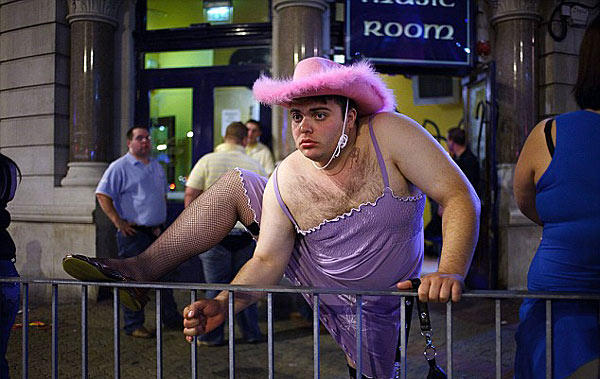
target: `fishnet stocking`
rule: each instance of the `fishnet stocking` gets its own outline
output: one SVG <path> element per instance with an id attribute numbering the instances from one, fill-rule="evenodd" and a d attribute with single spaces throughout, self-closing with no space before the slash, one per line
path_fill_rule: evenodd
<path id="1" fill-rule="evenodd" d="M 239 173 L 236 169 L 228 172 L 191 203 L 164 233 L 147 249 L 142 253 L 135 257 L 124 259 L 113 259 L 105 261 L 109 266 L 138 281 L 155 281 L 174 269 L 186 260 L 211 248 L 221 241 L 230 231 L 238 220 L 247 226 L 254 222 L 254 214 L 248 203 Z"/>

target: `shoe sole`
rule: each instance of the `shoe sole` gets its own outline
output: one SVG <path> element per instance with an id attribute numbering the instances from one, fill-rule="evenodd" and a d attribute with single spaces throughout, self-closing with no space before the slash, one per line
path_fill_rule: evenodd
<path id="1" fill-rule="evenodd" d="M 127 335 L 134 338 L 147 339 L 151 339 L 155 338 L 155 335 L 152 333 L 148 331 L 147 332 L 143 332 L 140 334 L 139 334 L 134 331 L 135 332 L 130 333 L 126 333 L 126 335 Z"/>
<path id="2" fill-rule="evenodd" d="M 65 256 L 62 263 L 64 271 L 76 279 L 84 281 L 117 282 L 119 281 L 104 274 L 93 265 L 80 259 L 69 256 Z M 140 311 L 147 301 L 143 304 L 138 298 L 132 288 L 118 288 L 120 303 L 132 311 Z"/>
<path id="3" fill-rule="evenodd" d="M 212 343 L 204 341 L 197 339 L 196 342 L 197 346 L 200 347 L 210 347 L 208 348 L 221 347 L 226 345 L 226 343 L 225 342 L 220 344 Z"/>

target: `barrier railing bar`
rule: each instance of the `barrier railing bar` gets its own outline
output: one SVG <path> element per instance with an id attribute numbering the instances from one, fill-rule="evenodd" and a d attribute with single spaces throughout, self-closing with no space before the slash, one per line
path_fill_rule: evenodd
<path id="1" fill-rule="evenodd" d="M 23 326 L 22 345 L 23 378 L 28 378 L 28 331 L 29 327 L 28 298 L 29 284 L 52 284 L 56 289 L 56 307 L 58 307 L 58 285 L 80 285 L 82 292 L 82 377 L 87 378 L 88 374 L 88 331 L 87 312 L 88 286 L 113 287 L 115 292 L 122 287 L 153 288 L 158 291 L 164 288 L 195 290 L 200 289 L 224 289 L 230 292 L 229 307 L 229 320 L 232 325 L 234 291 L 239 291 L 291 293 L 309 293 L 354 294 L 360 299 L 363 295 L 376 295 L 380 294 L 401 296 L 401 300 L 406 296 L 415 297 L 415 292 L 389 291 L 374 291 L 339 289 L 325 289 L 309 287 L 298 287 L 276 286 L 268 288 L 261 288 L 253 286 L 225 285 L 201 285 L 181 283 L 158 284 L 154 283 L 121 283 L 87 282 L 83 285 L 81 281 L 65 280 L 47 280 L 19 278 L 1 278 L 0 282 L 17 282 L 21 283 L 23 294 Z M 527 298 L 546 299 L 546 378 L 552 378 L 552 300 L 568 299 L 573 300 L 600 300 L 600 294 L 594 293 L 544 292 L 510 291 L 471 291 L 463 294 L 464 298 L 493 298 L 496 303 L 496 378 L 501 376 L 502 343 L 501 338 L 501 299 L 522 299 Z M 231 333 L 230 348 L 230 377 L 235 378 L 234 334 Z M 53 333 L 56 333 L 56 341 L 58 341 L 57 333 L 58 321 L 58 310 L 53 309 Z M 452 350 L 448 350 L 448 364 L 452 365 Z M 358 302 L 357 315 L 362 313 L 362 302 Z M 361 343 L 362 333 L 357 333 L 357 344 Z M 157 310 L 157 318 L 160 322 L 160 306 Z M 357 323 L 362 325 L 362 319 L 358 316 Z M 451 307 L 447 313 L 447 317 L 451 316 Z M 449 366 L 450 376 L 453 367 Z M 158 295 L 158 304 L 160 303 L 160 295 Z M 119 354 L 115 352 L 116 360 Z M 54 319 L 56 311 L 56 322 Z M 404 366 L 406 361 L 404 356 Z M 401 308 L 405 305 L 404 301 Z"/>
<path id="2" fill-rule="evenodd" d="M 28 294 L 29 284 L 23 281 L 22 286 L 22 308 L 22 325 L 23 323 L 22 332 L 22 363 L 23 369 L 22 373 L 23 379 L 28 379 L 28 339 L 29 321 L 28 298 Z"/>
<path id="3" fill-rule="evenodd" d="M 118 288 L 113 288 L 113 344 L 114 366 L 114 375 L 115 379 L 120 379 L 120 333 L 119 335 L 120 327 L 120 313 L 119 292 Z"/>
<path id="4" fill-rule="evenodd" d="M 356 312 L 356 342 L 357 346 L 356 353 L 357 354 L 356 361 L 356 367 L 357 371 L 356 376 L 357 379 L 362 379 L 362 295 L 356 295 L 356 303 L 357 307 Z"/>
<path id="5" fill-rule="evenodd" d="M 82 328 L 81 347 L 82 357 L 81 355 L 82 363 L 82 378 L 84 379 L 88 378 L 88 327 L 87 323 L 88 319 L 87 309 L 88 293 L 88 285 L 82 285 L 81 292 L 82 292 L 81 301 L 81 320 Z"/>
<path id="6" fill-rule="evenodd" d="M 313 353 L 314 379 L 320 379 L 320 330 L 319 307 L 319 294 L 314 294 L 313 301 Z"/>
<path id="7" fill-rule="evenodd" d="M 162 325 L 161 314 L 162 292 L 159 288 L 156 291 L 156 343 L 157 347 L 156 351 L 157 367 L 157 379 L 162 379 L 163 364 L 162 359 Z"/>
<path id="8" fill-rule="evenodd" d="M 400 342 L 399 346 L 400 350 L 400 360 L 398 368 L 400 372 L 400 379 L 407 379 L 407 369 L 406 350 L 407 346 L 406 341 L 407 337 L 406 328 L 406 321 L 407 323 L 406 314 L 406 306 L 408 301 L 412 302 L 412 299 L 408 300 L 405 296 L 401 296 L 400 301 Z"/>
<path id="9" fill-rule="evenodd" d="M 267 323 L 268 353 L 269 379 L 275 379 L 274 358 L 274 331 L 273 308 L 273 294 L 269 292 L 267 295 Z"/>
<path id="10" fill-rule="evenodd" d="M 389 296 L 416 296 L 415 292 L 409 291 L 365 290 L 356 290 L 344 288 L 299 287 L 279 285 L 278 286 L 262 287 L 247 285 L 241 285 L 185 283 L 145 282 L 100 282 L 88 281 L 85 285 L 103 287 L 161 289 L 188 290 L 192 289 L 201 290 L 224 290 L 229 291 L 252 292 L 303 293 L 337 294 L 346 295 L 351 294 L 358 295 Z M 462 298 L 476 298 L 523 299 L 527 298 L 561 300 L 600 300 L 600 293 L 562 292 L 526 291 L 492 290 L 472 290 L 462 294 Z M 33 279 L 17 277 L 13 278 L 1 278 L 0 282 L 14 282 L 34 284 L 60 284 L 82 286 L 82 281 L 61 279 Z"/>
<path id="11" fill-rule="evenodd" d="M 553 371 L 552 369 L 553 365 L 552 360 L 552 300 L 546 300 L 545 304 L 546 304 L 546 379 L 552 379 L 553 375 Z"/>
<path id="12" fill-rule="evenodd" d="M 501 327 L 501 299 L 495 299 L 495 345 L 496 353 L 495 358 L 496 362 L 496 379 L 501 379 L 502 373 L 502 350 Z"/>
<path id="13" fill-rule="evenodd" d="M 58 379 L 58 285 L 54 284 L 52 287 L 52 379 Z"/>
<path id="14" fill-rule="evenodd" d="M 453 323 L 452 302 L 450 301 L 446 303 L 446 329 L 447 351 L 447 373 L 448 379 L 453 379 Z"/>
<path id="15" fill-rule="evenodd" d="M 196 379 L 198 378 L 198 374 L 197 343 L 197 337 L 194 337 L 191 344 L 191 363 L 192 379 Z M 190 293 L 190 304 L 192 304 L 196 301 L 197 297 L 197 291 L 195 290 L 191 290 Z"/>
<path id="16" fill-rule="evenodd" d="M 229 289 L 228 306 L 228 319 L 229 341 L 229 379 L 235 379 L 235 341 L 234 314 L 234 300 L 235 292 Z"/>

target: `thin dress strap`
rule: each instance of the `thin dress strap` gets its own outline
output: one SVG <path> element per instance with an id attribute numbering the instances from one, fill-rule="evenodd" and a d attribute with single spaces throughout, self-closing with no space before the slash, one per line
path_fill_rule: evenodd
<path id="1" fill-rule="evenodd" d="M 277 168 L 275 168 L 273 176 L 274 176 L 274 181 L 273 181 L 276 198 L 281 208 L 286 215 L 292 222 L 298 231 L 300 229 L 299 228 L 295 220 L 291 214 L 287 206 L 282 199 L 280 193 L 278 185 L 278 169 L 279 165 Z"/>
<path id="2" fill-rule="evenodd" d="M 369 119 L 369 131 L 371 136 L 372 142 L 374 146 L 377 158 L 383 179 L 384 183 L 384 187 L 389 187 L 389 180 L 387 171 L 385 163 L 382 155 L 376 138 L 374 133 L 373 126 L 373 120 L 375 115 L 371 115 Z"/>
<path id="3" fill-rule="evenodd" d="M 552 158 L 554 153 L 555 147 L 552 137 L 551 130 L 554 119 L 553 118 L 546 121 L 544 129 L 545 137 L 548 149 L 551 156 Z"/>

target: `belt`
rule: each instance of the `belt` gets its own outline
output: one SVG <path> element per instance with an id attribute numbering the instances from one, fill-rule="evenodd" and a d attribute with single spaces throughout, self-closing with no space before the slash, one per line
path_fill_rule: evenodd
<path id="1" fill-rule="evenodd" d="M 164 224 L 160 224 L 162 225 L 151 226 L 137 225 L 132 225 L 133 228 L 139 231 L 146 232 L 152 234 L 154 234 L 154 230 L 157 228 L 159 228 L 161 232 L 164 231 Z"/>

